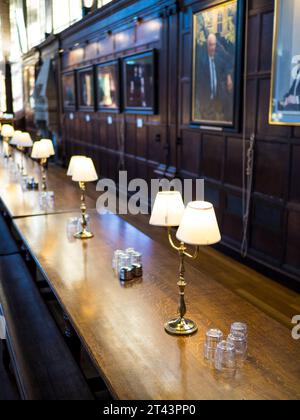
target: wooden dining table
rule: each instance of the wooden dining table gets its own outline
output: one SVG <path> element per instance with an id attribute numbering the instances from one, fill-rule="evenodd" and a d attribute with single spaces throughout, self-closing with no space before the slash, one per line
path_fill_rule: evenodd
<path id="1" fill-rule="evenodd" d="M 16 176 L 9 163 L 0 157 L 0 197 L 4 210 L 9 216 L 19 236 L 44 277 L 111 393 L 117 399 L 141 400 L 264 399 L 300 399 L 300 341 L 294 340 L 290 329 L 283 326 L 215 281 L 214 272 L 204 273 L 187 264 L 186 278 L 189 284 L 186 290 L 188 316 L 198 323 L 199 332 L 191 337 L 176 337 L 168 335 L 164 329 L 164 323 L 177 312 L 178 292 L 177 288 L 179 260 L 175 252 L 147 236 L 116 215 L 99 215 L 95 209 L 96 201 L 87 196 L 91 227 L 95 237 L 87 242 L 74 239 L 70 220 L 79 215 L 80 195 L 78 186 L 67 177 L 64 169 L 50 164 L 48 174 L 48 186 L 55 194 L 55 207 L 47 210 L 40 208 L 38 191 L 24 191 L 21 187 L 21 176 Z M 247 361 L 234 378 L 226 379 L 205 362 L 203 350 L 206 330 L 213 327 L 221 329 L 226 337 L 229 331 L 231 323 L 237 321 L 247 322 L 249 328 L 249 353 Z M 111 267 L 114 250 L 133 247 L 143 254 L 144 276 L 127 283 L 121 283 Z M 40 178 L 40 167 L 30 159 L 25 159 L 28 175 Z M 17 151 L 16 159 L 21 158 Z"/>
<path id="2" fill-rule="evenodd" d="M 15 150 L 14 158 L 8 160 L 0 156 L 0 197 L 6 211 L 11 218 L 15 218 L 59 213 L 80 210 L 80 190 L 78 184 L 73 182 L 66 174 L 66 170 L 50 163 L 47 173 L 47 185 L 48 191 L 54 192 L 54 205 L 48 206 L 43 205 L 40 198 L 41 190 L 41 172 L 39 164 L 27 157 L 24 157 L 24 165 L 26 169 L 27 176 L 33 178 L 39 182 L 39 190 L 23 190 L 22 185 L 22 177 L 17 168 L 21 163 L 21 153 Z M 96 201 L 87 196 L 86 202 L 88 209 L 96 209 Z"/>
<path id="3" fill-rule="evenodd" d="M 186 291 L 188 316 L 198 324 L 199 332 L 191 337 L 175 337 L 167 334 L 164 329 L 164 323 L 177 312 L 178 257 L 176 253 L 148 237 L 119 217 L 112 215 L 100 215 L 95 211 L 90 211 L 91 227 L 95 237 L 87 241 L 75 240 L 68 228 L 68 221 L 72 213 L 14 219 L 15 228 L 40 269 L 62 308 L 69 318 L 80 339 L 114 398 L 122 400 L 264 400 L 283 400 L 300 399 L 300 341 L 293 340 L 291 330 L 281 325 L 215 281 L 213 272 L 206 276 L 187 263 L 186 276 L 188 284 Z M 206 331 L 212 327 L 221 329 L 227 335 L 231 324 L 236 321 L 247 322 L 249 329 L 249 350 L 248 359 L 233 378 L 228 378 L 216 372 L 204 359 L 204 343 Z M 112 269 L 113 251 L 133 247 L 143 254 L 144 276 L 127 283 L 122 283 Z"/>

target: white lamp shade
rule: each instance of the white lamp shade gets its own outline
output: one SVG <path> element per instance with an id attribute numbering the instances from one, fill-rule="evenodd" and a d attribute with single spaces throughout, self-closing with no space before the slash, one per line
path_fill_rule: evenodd
<path id="1" fill-rule="evenodd" d="M 54 156 L 55 154 L 55 152 L 52 140 L 50 139 L 41 139 L 41 143 L 45 145 L 45 148 L 46 146 L 48 151 L 49 155 L 50 156 Z"/>
<path id="2" fill-rule="evenodd" d="M 31 157 L 34 159 L 47 159 L 50 157 L 48 147 L 40 141 L 36 141 L 33 145 L 33 147 Z"/>
<path id="3" fill-rule="evenodd" d="M 14 129 L 11 125 L 7 124 L 5 124 L 2 126 L 1 133 L 2 137 L 7 137 L 12 138 L 14 134 Z"/>
<path id="4" fill-rule="evenodd" d="M 28 148 L 33 146 L 33 142 L 31 137 L 29 133 L 27 132 L 23 132 L 20 137 L 19 142 L 16 144 L 20 147 Z"/>
<path id="5" fill-rule="evenodd" d="M 203 245 L 212 245 L 221 241 L 221 236 L 213 205 L 207 202 L 198 201 L 189 203 L 185 211 L 177 233 L 177 239 L 180 241 L 190 245 L 194 245 L 198 246 Z"/>
<path id="6" fill-rule="evenodd" d="M 83 158 L 87 158 L 84 156 L 76 155 L 71 158 L 68 169 L 67 176 L 68 176 L 72 177 L 73 175 L 74 169 L 76 165 L 76 163 L 82 159 Z"/>
<path id="7" fill-rule="evenodd" d="M 12 138 L 10 142 L 10 144 L 15 146 L 19 146 L 19 142 L 21 141 L 22 133 L 23 132 L 18 130 L 14 132 L 14 136 Z"/>
<path id="8" fill-rule="evenodd" d="M 98 176 L 93 162 L 91 158 L 81 157 L 83 158 L 77 160 L 72 169 L 72 180 L 75 182 L 91 182 L 96 181 L 98 180 Z"/>
<path id="9" fill-rule="evenodd" d="M 185 209 L 182 197 L 180 193 L 175 191 L 167 191 L 165 192 L 159 192 L 157 195 L 150 220 L 150 225 L 165 227 L 179 226 Z"/>

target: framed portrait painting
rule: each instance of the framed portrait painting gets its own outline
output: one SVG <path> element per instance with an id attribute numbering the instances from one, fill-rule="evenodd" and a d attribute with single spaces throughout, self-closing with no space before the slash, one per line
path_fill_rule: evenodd
<path id="1" fill-rule="evenodd" d="M 27 111 L 33 111 L 35 107 L 35 100 L 34 95 L 36 79 L 36 69 L 34 65 L 29 65 L 31 66 L 26 66 L 24 69 L 24 99 L 25 107 Z"/>
<path id="2" fill-rule="evenodd" d="M 145 114 L 153 114 L 157 113 L 157 106 L 156 102 L 157 94 L 156 56 L 156 51 L 154 50 L 128 57 L 123 60 L 124 97 L 124 107 L 126 112 Z"/>
<path id="3" fill-rule="evenodd" d="M 75 76 L 75 72 L 69 72 L 62 75 L 62 84 L 63 100 L 63 104 L 64 110 L 75 110 L 76 106 L 76 89 Z"/>
<path id="4" fill-rule="evenodd" d="M 95 100 L 94 77 L 94 67 L 88 67 L 83 69 L 78 70 L 77 74 L 78 94 L 78 105 L 80 110 L 94 111 L 95 107 Z"/>
<path id="5" fill-rule="evenodd" d="M 120 84 L 119 80 L 120 74 L 120 65 L 119 61 L 113 61 L 98 65 L 96 70 L 97 90 L 97 109 L 100 111 L 113 111 L 118 112 L 120 109 Z"/>
<path id="6" fill-rule="evenodd" d="M 213 126 L 237 130 L 239 121 L 239 108 L 241 85 L 244 11 L 243 0 L 230 0 L 202 9 L 194 14 L 193 67 L 192 102 L 192 123 L 207 126 Z"/>
<path id="7" fill-rule="evenodd" d="M 300 27 L 298 19 L 300 16 L 300 4 L 299 0 L 289 0 L 288 2 L 283 0 L 275 0 L 275 7 L 274 37 L 273 50 L 272 77 L 269 122 L 274 125 L 296 125 L 300 126 Z"/>

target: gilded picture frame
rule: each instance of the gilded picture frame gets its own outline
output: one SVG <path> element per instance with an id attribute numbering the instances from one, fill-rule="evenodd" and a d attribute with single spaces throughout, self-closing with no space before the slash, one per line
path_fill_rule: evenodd
<path id="1" fill-rule="evenodd" d="M 62 91 L 63 107 L 64 111 L 72 111 L 76 110 L 77 106 L 76 81 L 76 75 L 75 71 L 72 71 L 68 72 L 64 72 L 62 75 Z"/>
<path id="2" fill-rule="evenodd" d="M 95 110 L 96 99 L 95 96 L 95 70 L 93 65 L 88 67 L 82 68 L 76 72 L 77 76 L 77 91 L 78 109 L 81 111 L 86 111 L 91 112 Z"/>
<path id="3" fill-rule="evenodd" d="M 158 106 L 157 102 L 158 94 L 157 55 L 157 51 L 154 49 L 140 53 L 125 57 L 124 57 L 122 66 L 123 68 L 123 105 L 125 113 L 154 115 L 158 113 Z"/>
<path id="4" fill-rule="evenodd" d="M 275 0 L 274 22 L 273 49 L 271 79 L 270 105 L 269 112 L 269 124 L 280 126 L 300 126 L 300 31 L 300 27 L 296 20 L 295 16 L 300 16 L 300 5 L 298 0 L 292 0 L 285 2 L 282 0 Z"/>
<path id="5" fill-rule="evenodd" d="M 240 0 L 228 0 L 204 6 L 194 11 L 193 18 L 193 53 L 192 74 L 191 119 L 191 125 L 205 126 L 237 131 L 240 123 L 240 107 L 242 80 L 244 35 L 244 2 Z"/>

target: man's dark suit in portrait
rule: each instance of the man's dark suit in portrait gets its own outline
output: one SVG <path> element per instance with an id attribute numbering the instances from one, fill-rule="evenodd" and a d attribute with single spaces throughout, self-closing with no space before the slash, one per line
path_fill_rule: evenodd
<path id="1" fill-rule="evenodd" d="M 300 62 L 298 65 L 297 76 L 292 85 L 289 91 L 285 96 L 283 101 L 281 104 L 281 109 L 288 111 L 300 111 Z"/>
<path id="2" fill-rule="evenodd" d="M 197 119 L 200 115 L 200 120 L 209 121 L 222 121 L 231 122 L 233 117 L 233 93 L 234 89 L 232 76 L 233 66 L 233 60 L 220 43 L 218 43 L 216 35 L 210 34 L 207 38 L 207 42 L 204 47 L 198 45 L 196 69 L 196 80 L 195 87 L 196 107 L 195 112 Z"/>

